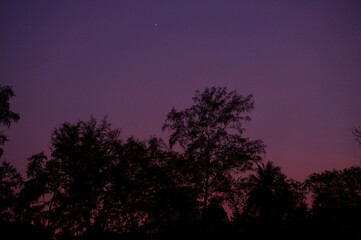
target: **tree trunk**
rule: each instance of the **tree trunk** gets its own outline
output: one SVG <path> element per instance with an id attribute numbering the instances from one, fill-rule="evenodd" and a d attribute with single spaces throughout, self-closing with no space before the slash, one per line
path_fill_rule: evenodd
<path id="1" fill-rule="evenodd" d="M 205 188 L 203 205 L 202 214 L 202 219 L 204 218 L 206 209 L 207 208 L 208 194 L 209 183 L 210 167 L 210 155 L 209 150 L 207 150 L 206 155 L 206 159 L 207 163 L 206 168 L 206 173 Z"/>

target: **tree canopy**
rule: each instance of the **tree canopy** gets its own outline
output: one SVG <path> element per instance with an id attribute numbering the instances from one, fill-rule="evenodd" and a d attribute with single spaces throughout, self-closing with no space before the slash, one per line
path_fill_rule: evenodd
<path id="1" fill-rule="evenodd" d="M 254 103 L 251 95 L 244 97 L 235 91 L 228 91 L 227 88 L 214 87 L 206 88 L 203 92 L 197 91 L 193 99 L 194 104 L 190 107 L 178 112 L 174 107 L 167 115 L 163 126 L 163 130 L 169 130 L 171 134 L 169 141 L 170 146 L 174 146 L 177 142 L 182 147 L 189 162 L 194 168 L 195 179 L 200 188 L 203 192 L 203 210 L 207 207 L 209 196 L 215 197 L 218 194 L 223 194 L 229 191 L 234 180 L 239 173 L 252 168 L 252 164 L 261 160 L 260 154 L 264 152 L 264 143 L 260 140 L 251 140 L 243 135 L 245 130 L 243 124 L 250 120 L 249 114 L 254 108 Z"/>
<path id="2" fill-rule="evenodd" d="M 305 184 L 312 196 L 312 215 L 313 213 L 312 224 L 315 226 L 316 234 L 320 236 L 324 236 L 333 239 L 357 239 L 361 236 L 361 232 L 359 227 L 361 223 L 360 215 L 361 215 L 361 167 L 351 167 L 351 168 L 340 170 L 325 171 L 321 173 L 313 173 L 306 179 Z"/>
<path id="3" fill-rule="evenodd" d="M 10 104 L 9 102 L 10 98 L 14 97 L 15 95 L 11 87 L 9 86 L 1 86 L 0 84 L 0 123 L 1 125 L 9 127 L 12 123 L 12 122 L 16 122 L 20 119 L 20 115 L 17 113 L 11 111 L 10 108 Z M 6 137 L 3 132 L 4 131 L 0 131 L 0 146 L 5 144 L 4 143 L 9 140 Z M 0 149 L 0 157 L 1 157 L 3 153 L 3 149 L 1 147 Z"/>

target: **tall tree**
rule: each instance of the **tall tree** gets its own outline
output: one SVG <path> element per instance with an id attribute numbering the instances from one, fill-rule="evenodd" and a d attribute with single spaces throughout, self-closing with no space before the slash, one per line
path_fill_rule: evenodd
<path id="1" fill-rule="evenodd" d="M 119 137 L 119 130 L 112 130 L 109 123 L 105 119 L 99 123 L 92 117 L 89 122 L 79 121 L 75 124 L 65 123 L 59 128 L 55 129 L 52 135 L 51 147 L 52 153 L 51 159 L 46 164 L 46 170 L 48 177 L 47 190 L 52 196 L 48 204 L 50 221 L 50 225 L 75 234 L 81 234 L 88 231 L 95 224 L 95 220 L 102 210 L 101 205 L 109 176 L 109 171 L 111 164 L 118 158 L 118 150 L 121 144 Z M 30 171 L 31 174 L 38 174 L 35 172 Z"/>
<path id="2" fill-rule="evenodd" d="M 260 140 L 249 140 L 249 138 L 243 136 L 244 130 L 243 123 L 250 120 L 249 114 L 254 108 L 254 104 L 252 95 L 244 97 L 235 91 L 229 91 L 225 88 L 215 87 L 207 88 L 202 92 L 196 91 L 193 100 L 194 104 L 189 108 L 179 111 L 174 108 L 168 113 L 162 129 L 171 131 L 169 142 L 171 147 L 178 143 L 184 151 L 185 155 L 193 169 L 194 181 L 202 191 L 203 215 L 207 207 L 210 196 L 214 197 L 222 195 L 229 190 L 231 185 L 239 173 L 251 168 L 253 163 L 261 160 L 260 154 L 264 151 L 264 143 Z"/>
<path id="3" fill-rule="evenodd" d="M 15 95 L 11 87 L 7 86 L 1 86 L 0 84 L 0 124 L 1 124 L 8 127 L 10 126 L 12 122 L 17 122 L 20 118 L 19 114 L 15 113 L 10 110 L 10 104 L 9 102 L 10 98 L 15 96 Z M 2 133 L 4 132 L 0 131 L 0 146 L 5 144 L 4 143 L 8 140 L 7 137 Z M 0 157 L 1 157 L 3 153 L 3 149 L 1 147 L 0 149 Z"/>
<path id="4" fill-rule="evenodd" d="M 14 210 L 16 206 L 16 203 L 18 192 L 22 187 L 23 179 L 14 166 L 5 160 L 1 162 L 0 169 L 0 221 L 11 221 L 15 219 Z M 10 98 L 15 96 L 15 95 L 11 87 L 7 86 L 0 86 L 0 125 L 9 127 L 13 122 L 17 122 L 20 118 L 19 114 L 15 113 L 10 110 L 10 104 L 9 102 Z M 3 133 L 3 131 L 0 131 L 0 146 L 3 146 L 8 139 Z M 3 155 L 3 149 L 0 147 L 0 157 Z"/>

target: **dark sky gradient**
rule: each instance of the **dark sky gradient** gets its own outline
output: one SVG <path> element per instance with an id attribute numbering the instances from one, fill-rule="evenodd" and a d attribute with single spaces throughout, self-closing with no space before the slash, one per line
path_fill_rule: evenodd
<path id="1" fill-rule="evenodd" d="M 12 109 L 21 114 L 21 121 L 5 132 L 11 138 L 5 147 L 5 157 L 24 172 L 27 157 L 44 150 L 48 153 L 51 131 L 65 121 L 88 120 L 92 114 L 99 119 L 106 114 L 114 127 L 123 128 L 123 137 L 133 135 L 142 139 L 153 135 L 167 138 L 168 134 L 161 132 L 161 125 L 172 106 L 180 109 L 190 106 L 195 89 L 203 90 L 207 86 L 225 86 L 243 95 L 254 94 L 256 108 L 252 115 L 252 122 L 246 125 L 248 137 L 263 139 L 268 146 L 266 160 L 274 161 L 289 176 L 299 180 L 304 179 L 308 174 L 334 168 L 338 169 L 360 164 L 361 150 L 348 129 L 361 123 L 361 1 L 289 1 L 100 1 L 28 1 L 9 0 L 0 2 L 0 85 L 11 85 L 17 96 L 10 101 Z"/>

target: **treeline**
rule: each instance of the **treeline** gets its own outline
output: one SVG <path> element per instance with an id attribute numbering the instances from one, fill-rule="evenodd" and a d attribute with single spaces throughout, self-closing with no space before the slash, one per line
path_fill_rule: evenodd
<path id="1" fill-rule="evenodd" d="M 361 169 L 357 167 L 311 174 L 303 183 L 289 178 L 271 162 L 263 162 L 262 157 L 265 151 L 265 144 L 260 140 L 251 140 L 244 136 L 244 123 L 250 120 L 248 114 L 254 108 L 252 95 L 245 97 L 224 88 L 211 87 L 196 93 L 191 107 L 180 111 L 173 109 L 169 112 L 163 125 L 163 130 L 170 132 L 169 144 L 158 138 L 140 140 L 135 138 L 121 139 L 120 129 L 113 129 L 106 119 L 99 121 L 93 118 L 75 123 L 64 123 L 52 132 L 49 157 L 42 152 L 28 158 L 26 177 L 22 176 L 9 162 L 3 160 L 0 166 L 0 234 L 3 239 L 30 238 L 45 239 L 241 239 L 275 238 L 280 239 L 361 239 Z M 14 94 L 9 87 L 1 87 L 1 123 L 8 125 L 20 116 L 10 111 L 8 101 Z"/>

